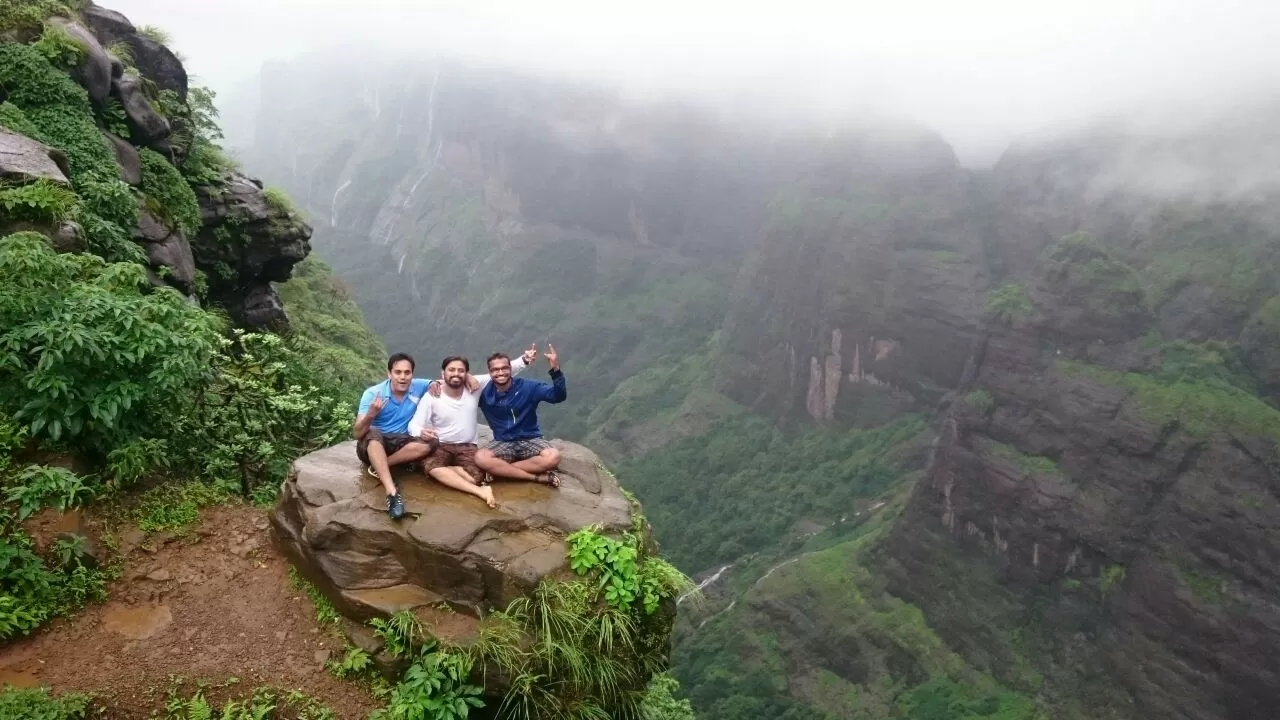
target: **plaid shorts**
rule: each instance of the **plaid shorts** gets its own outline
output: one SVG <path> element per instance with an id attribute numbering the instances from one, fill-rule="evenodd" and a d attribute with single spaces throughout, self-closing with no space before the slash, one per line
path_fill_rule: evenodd
<path id="1" fill-rule="evenodd" d="M 515 462 L 537 456 L 544 450 L 553 446 L 543 438 L 533 438 L 513 441 L 493 441 L 487 447 L 497 457 L 507 462 Z"/>

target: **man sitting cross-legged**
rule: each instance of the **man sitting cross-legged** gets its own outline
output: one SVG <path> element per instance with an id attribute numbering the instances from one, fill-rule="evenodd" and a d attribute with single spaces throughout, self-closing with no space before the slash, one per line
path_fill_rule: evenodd
<path id="1" fill-rule="evenodd" d="M 387 494 L 387 511 L 392 519 L 399 519 L 405 512 L 403 499 L 393 481 L 390 468 L 426 457 L 433 451 L 436 442 L 419 435 L 409 435 L 408 424 L 431 383 L 427 380 L 413 377 L 415 361 L 406 353 L 394 353 L 388 361 L 388 379 L 366 389 L 362 396 L 353 429 L 353 436 L 357 441 L 357 454 L 362 463 L 371 467 Z"/>
<path id="2" fill-rule="evenodd" d="M 480 406 L 494 435 L 494 443 L 476 452 L 476 464 L 484 471 L 496 477 L 543 482 L 559 488 L 560 480 L 555 471 L 560 459 L 559 452 L 543 438 L 535 411 L 541 402 L 560 403 L 567 398 L 565 378 L 560 368 L 556 351 L 549 343 L 545 355 L 550 366 L 551 384 L 523 378 L 512 378 L 512 365 L 506 355 L 498 353 L 487 359 L 491 382 L 480 392 Z"/>
<path id="3" fill-rule="evenodd" d="M 475 462 L 477 433 L 477 410 L 480 393 L 468 389 L 469 362 L 465 357 L 449 356 L 442 363 L 443 385 L 433 384 L 428 395 L 421 401 L 408 426 L 409 435 L 438 439 L 439 446 L 434 453 L 424 459 L 422 465 L 429 476 L 446 486 L 480 497 L 490 508 L 497 507 L 492 488 L 481 484 L 483 474 Z M 510 366 L 510 372 L 517 374 L 536 358 L 536 347 L 532 346 Z M 481 391 L 490 381 L 491 375 L 473 376 Z"/>

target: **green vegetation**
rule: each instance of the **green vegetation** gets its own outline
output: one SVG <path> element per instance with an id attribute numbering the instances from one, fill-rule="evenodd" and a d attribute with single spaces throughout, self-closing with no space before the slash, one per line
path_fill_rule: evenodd
<path id="1" fill-rule="evenodd" d="M 829 522 L 855 510 L 858 501 L 878 496 L 907 471 L 914 455 L 909 451 L 928 442 L 928 428 L 923 418 L 909 417 L 882 428 L 854 431 L 810 427 L 796 437 L 787 437 L 763 419 L 747 415 L 714 422 L 704 434 L 684 437 L 657 451 L 618 463 L 617 473 L 644 504 L 664 547 L 678 567 L 707 568 L 777 543 L 800 521 Z M 688 502 L 690 482 L 704 489 L 697 504 Z"/>
<path id="2" fill-rule="evenodd" d="M 1119 372 L 1084 363 L 1059 360 L 1056 364 L 1057 370 L 1064 374 L 1089 378 L 1101 384 L 1121 387 L 1130 391 L 1129 400 L 1145 420 L 1159 427 L 1175 425 L 1193 437 L 1209 437 L 1223 432 L 1235 435 L 1280 438 L 1280 411 L 1253 395 L 1215 376 L 1216 371 L 1205 371 L 1202 366 L 1193 372 L 1176 363 L 1163 375 Z"/>
<path id="3" fill-rule="evenodd" d="M 990 412 L 996 404 L 993 397 L 989 392 L 979 389 L 970 392 L 966 394 L 963 400 L 966 405 L 979 413 L 984 415 Z"/>
<path id="4" fill-rule="evenodd" d="M 670 619 L 657 608 L 694 588 L 691 581 L 659 558 L 651 556 L 633 533 L 625 533 L 621 539 L 602 536 L 594 529 L 584 529 L 571 536 L 568 557 L 580 579 L 566 582 L 545 578 L 530 596 L 517 597 L 507 608 L 482 618 L 476 639 L 454 647 L 433 637 L 409 610 L 369 621 L 389 654 L 412 662 L 397 683 L 391 686 L 374 682 L 374 690 L 388 705 L 371 717 L 379 719 L 426 717 L 459 719 L 468 717 L 471 709 L 495 704 L 502 718 L 612 718 L 642 720 L 693 720 L 687 702 L 672 697 L 679 684 L 662 673 L 666 660 L 666 640 Z M 371 675 L 369 655 L 353 647 L 329 669 L 341 678 Z M 491 673 L 507 690 L 500 696 L 481 697 Z M 636 517 L 636 527 L 644 527 L 644 517 Z"/>
<path id="5" fill-rule="evenodd" d="M 1100 576 L 1100 590 L 1104 596 L 1109 595 L 1123 580 L 1126 574 L 1126 567 L 1121 564 L 1112 564 L 1104 568 Z"/>
<path id="6" fill-rule="evenodd" d="M 58 696 L 51 695 L 46 688 L 20 689 L 6 686 L 0 689 L 0 718 L 35 720 L 77 720 L 88 717 L 92 697 L 86 694 L 68 693 Z"/>
<path id="7" fill-rule="evenodd" d="M 40 179 L 34 182 L 23 185 L 7 187 L 0 186 L 0 207 L 13 219 L 18 220 L 62 222 L 75 216 L 79 199 L 74 192 L 57 183 L 47 179 Z"/>
<path id="8" fill-rule="evenodd" d="M 365 323 L 363 315 L 356 305 L 349 287 L 332 273 L 328 265 L 312 255 L 296 265 L 290 280 L 280 285 L 278 291 L 290 314 L 293 340 L 299 354 L 310 358 L 315 366 L 325 368 L 329 377 L 351 394 L 356 394 L 385 372 L 386 350 L 381 340 Z"/>
<path id="9" fill-rule="evenodd" d="M 1040 473 L 1047 474 L 1061 474 L 1060 468 L 1053 459 L 1046 457 L 1026 454 L 1007 444 L 985 439 L 982 443 L 987 452 L 997 457 L 1013 462 L 1023 473 L 1028 475 Z"/>
<path id="10" fill-rule="evenodd" d="M 80 2 L 65 2 L 61 0 L 10 0 L 0 5 L 0 40 L 11 40 L 28 41 L 37 37 L 43 29 L 47 19 L 55 15 L 70 16 L 72 7 L 78 6 Z"/>
<path id="11" fill-rule="evenodd" d="M 178 170 L 161 155 L 147 148 L 141 148 L 139 152 L 142 169 L 142 188 L 150 209 L 162 218 L 170 221 L 187 235 L 195 234 L 200 225 L 200 210 L 195 194 Z"/>
<path id="12" fill-rule="evenodd" d="M 1016 282 L 1004 285 L 997 289 L 990 292 L 987 299 L 985 308 L 988 315 L 999 322 L 1007 324 L 1015 320 L 1030 316 L 1034 311 L 1034 304 L 1024 285 Z"/>
<path id="13" fill-rule="evenodd" d="M 767 576 L 752 584 L 736 602 L 737 611 L 712 616 L 696 634 L 677 645 L 675 665 L 700 717 L 710 720 L 744 720 L 765 717 L 798 720 L 905 718 L 909 720 L 940 720 L 960 717 L 1011 720 L 1041 720 L 1034 702 L 971 667 L 928 626 L 920 609 L 886 592 L 884 576 L 863 564 L 900 511 L 901 501 L 896 501 L 866 530 L 853 539 L 822 550 L 806 553 L 789 562 L 775 562 Z M 807 618 L 806 624 L 782 628 L 767 618 L 768 608 L 786 608 Z M 816 652 L 826 668 L 841 668 L 840 672 L 806 670 Z"/>
<path id="14" fill-rule="evenodd" d="M 63 29 L 55 25 L 46 23 L 39 39 L 30 46 L 42 55 L 55 67 L 66 70 L 76 67 L 81 61 L 87 51 L 86 47 L 80 42 L 74 39 Z"/>
<path id="15" fill-rule="evenodd" d="M 137 27 L 138 34 L 162 45 L 168 45 L 171 39 L 168 32 L 156 25 L 147 24 Z"/>
<path id="16" fill-rule="evenodd" d="M 300 574 L 295 567 L 290 566 L 289 574 L 291 587 L 303 591 L 308 597 L 312 603 L 316 613 L 316 621 L 323 626 L 335 626 L 341 622 L 341 616 L 329 600 L 313 585 Z"/>

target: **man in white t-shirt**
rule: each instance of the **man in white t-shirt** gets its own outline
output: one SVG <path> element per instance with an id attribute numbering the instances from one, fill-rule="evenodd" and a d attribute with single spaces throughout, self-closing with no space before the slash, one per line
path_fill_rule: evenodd
<path id="1" fill-rule="evenodd" d="M 433 453 L 420 461 L 424 470 L 430 477 L 447 486 L 480 497 L 491 509 L 497 506 L 491 486 L 480 484 L 485 474 L 474 462 L 478 432 L 477 413 L 481 392 L 491 379 L 489 374 L 472 376 L 479 386 L 475 391 L 468 388 L 469 362 L 464 356 L 449 356 L 442 363 L 443 385 L 431 384 L 432 391 L 422 397 L 408 426 L 409 436 L 426 438 L 433 435 L 440 445 Z M 514 376 L 535 361 L 537 353 L 536 345 L 532 345 L 525 353 L 511 363 L 511 371 Z"/>

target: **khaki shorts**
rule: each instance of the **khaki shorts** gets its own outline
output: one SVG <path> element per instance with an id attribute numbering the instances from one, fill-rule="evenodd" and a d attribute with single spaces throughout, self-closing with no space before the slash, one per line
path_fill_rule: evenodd
<path id="1" fill-rule="evenodd" d="M 484 474 L 475 463 L 475 455 L 477 448 L 476 444 L 441 443 L 433 453 L 421 461 L 424 472 L 428 473 L 433 469 L 452 466 L 461 467 L 477 484 L 482 481 Z"/>

